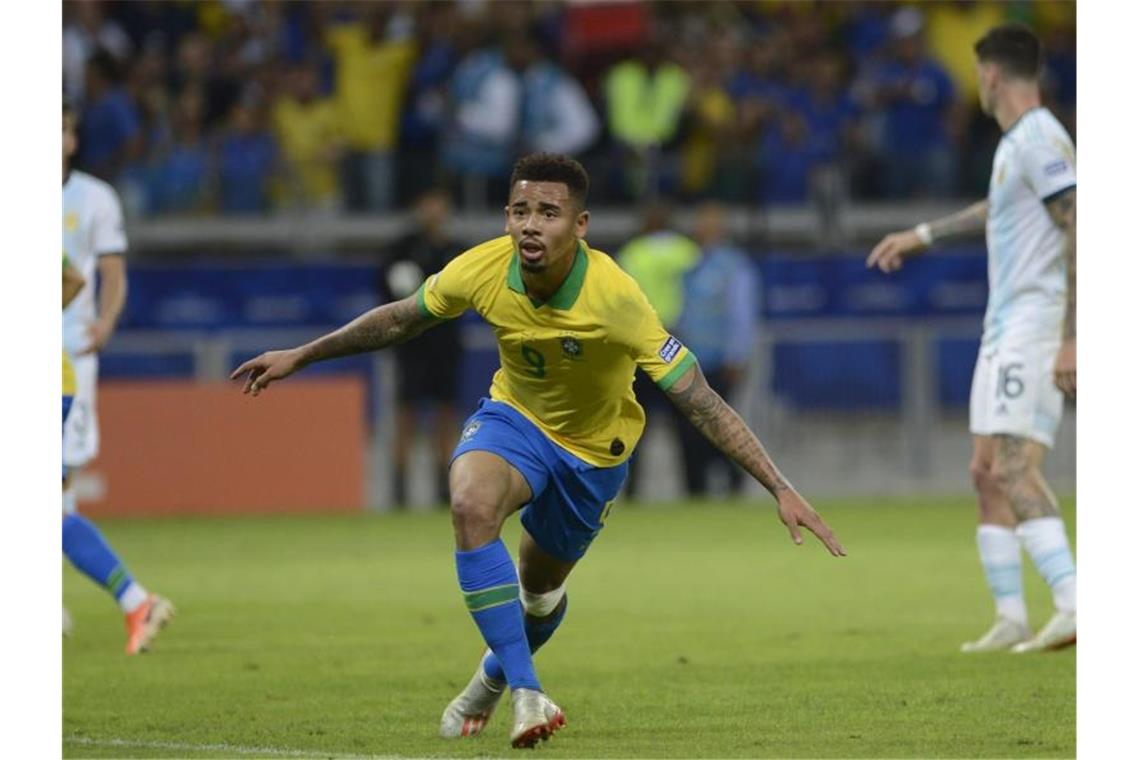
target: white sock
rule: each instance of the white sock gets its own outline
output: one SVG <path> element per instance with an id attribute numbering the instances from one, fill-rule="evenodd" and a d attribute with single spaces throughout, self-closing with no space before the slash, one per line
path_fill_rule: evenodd
<path id="1" fill-rule="evenodd" d="M 1022 545 L 1031 558 L 1038 571 L 1052 590 L 1055 608 L 1061 612 L 1076 613 L 1076 573 L 1075 564 L 1061 517 L 1044 517 L 1026 521 L 1018 525 L 1016 530 Z"/>
<path id="2" fill-rule="evenodd" d="M 64 515 L 73 514 L 76 512 L 77 507 L 76 496 L 74 487 L 68 487 L 63 490 L 63 504 L 62 509 Z"/>
<path id="3" fill-rule="evenodd" d="M 148 592 L 138 582 L 132 582 L 118 599 L 117 601 L 121 609 L 124 613 L 128 614 L 134 611 L 148 599 Z"/>
<path id="4" fill-rule="evenodd" d="M 994 597 L 997 615 L 1027 625 L 1028 619 L 1022 588 L 1021 553 L 1017 535 L 1013 529 L 991 524 L 979 524 L 976 534 L 978 551 L 988 584 Z"/>

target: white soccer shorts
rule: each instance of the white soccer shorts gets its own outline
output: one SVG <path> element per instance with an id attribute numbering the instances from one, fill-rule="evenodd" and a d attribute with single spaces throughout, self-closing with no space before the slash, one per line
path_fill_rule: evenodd
<path id="1" fill-rule="evenodd" d="M 99 431 L 96 410 L 96 393 L 98 374 L 98 357 L 92 354 L 72 358 L 76 380 L 76 393 L 64 428 L 63 441 L 63 463 L 70 468 L 83 467 L 96 457 L 99 447 Z"/>
<path id="2" fill-rule="evenodd" d="M 1053 369 L 1060 343 L 1055 341 L 1003 341 L 980 349 L 973 377 L 970 400 L 970 430 L 971 434 L 987 436 L 999 434 L 1013 435 L 1036 441 L 1052 448 L 1063 410 L 1063 394 L 1053 383 Z"/>

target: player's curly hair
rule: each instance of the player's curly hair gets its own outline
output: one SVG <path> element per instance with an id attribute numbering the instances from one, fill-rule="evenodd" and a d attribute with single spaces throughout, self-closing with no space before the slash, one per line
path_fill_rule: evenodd
<path id="1" fill-rule="evenodd" d="M 563 154 L 543 153 L 535 153 L 521 158 L 515 163 L 510 180 L 511 189 L 520 181 L 557 182 L 566 184 L 571 198 L 577 203 L 580 209 L 585 209 L 589 188 L 589 180 L 587 172 L 581 164 L 571 157 Z"/>
<path id="2" fill-rule="evenodd" d="M 1026 25 L 1014 21 L 994 27 L 976 42 L 974 48 L 979 61 L 997 63 L 1009 75 L 1023 79 L 1034 80 L 1039 77 L 1044 61 L 1044 53 L 1042 44 L 1036 34 Z"/>

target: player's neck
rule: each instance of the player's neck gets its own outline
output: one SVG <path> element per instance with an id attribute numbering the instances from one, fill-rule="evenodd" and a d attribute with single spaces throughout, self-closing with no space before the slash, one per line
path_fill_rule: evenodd
<path id="1" fill-rule="evenodd" d="M 1010 89 L 996 106 L 994 112 L 994 116 L 1003 132 L 1007 131 L 1027 112 L 1042 105 L 1037 87 L 1017 87 Z"/>

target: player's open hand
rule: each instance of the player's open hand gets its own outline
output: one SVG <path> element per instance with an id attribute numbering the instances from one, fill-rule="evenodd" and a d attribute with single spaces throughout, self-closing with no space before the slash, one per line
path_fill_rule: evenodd
<path id="1" fill-rule="evenodd" d="M 236 380 L 248 373 L 242 392 L 256 396 L 273 381 L 284 379 L 298 370 L 303 366 L 299 349 L 266 352 L 243 363 L 231 373 L 230 380 Z"/>
<path id="2" fill-rule="evenodd" d="M 1070 397 L 1076 397 L 1076 341 L 1074 337 L 1064 340 L 1055 360 L 1054 371 L 1054 383 L 1063 393 Z"/>
<path id="3" fill-rule="evenodd" d="M 866 267 L 871 268 L 878 267 L 882 272 L 889 273 L 899 270 L 904 262 L 904 258 L 908 255 L 921 250 L 926 247 L 914 229 L 888 234 L 874 247 L 866 260 Z"/>
<path id="4" fill-rule="evenodd" d="M 846 551 L 831 530 L 809 503 L 792 488 L 781 492 L 777 500 L 779 517 L 787 528 L 794 543 L 798 545 L 803 543 L 800 526 L 805 527 L 824 544 L 833 556 L 846 556 Z"/>

